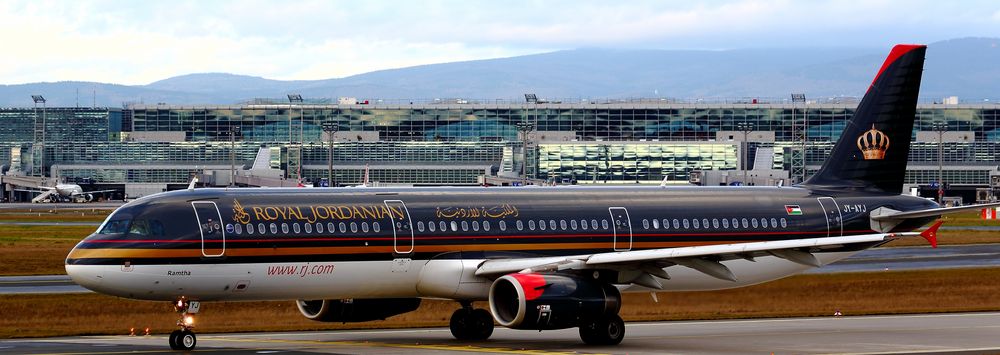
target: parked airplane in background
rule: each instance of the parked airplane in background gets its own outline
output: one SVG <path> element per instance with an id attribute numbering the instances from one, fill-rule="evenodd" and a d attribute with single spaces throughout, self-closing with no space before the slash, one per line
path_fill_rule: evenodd
<path id="1" fill-rule="evenodd" d="M 91 202 L 95 200 L 95 195 L 98 194 L 114 192 L 119 190 L 104 190 L 84 191 L 80 185 L 61 183 L 54 186 L 35 186 L 34 189 L 41 190 L 41 194 L 32 199 L 32 202 L 60 202 L 64 201 L 81 203 L 82 202 Z M 18 189 L 18 191 L 24 191 L 39 192 L 36 190 L 28 190 Z"/>
<path id="2" fill-rule="evenodd" d="M 323 322 L 357 322 L 381 319 L 417 309 L 422 298 L 454 299 L 463 306 L 451 316 L 450 330 L 457 339 L 482 340 L 493 334 L 494 321 L 509 328 L 540 330 L 578 327 L 582 340 L 589 344 L 617 344 L 624 339 L 625 326 L 619 315 L 621 292 L 643 292 L 726 289 L 770 281 L 827 264 L 897 238 L 921 236 L 936 245 L 937 224 L 920 233 L 912 232 L 943 214 L 978 209 L 989 205 L 943 208 L 924 198 L 901 195 L 925 51 L 922 45 L 895 46 L 821 169 L 805 183 L 789 187 L 678 187 L 426 188 L 281 189 L 195 189 L 169 192 L 137 199 L 116 210 L 94 233 L 80 242 L 67 257 L 66 270 L 76 283 L 95 291 L 127 298 L 173 302 L 182 318 L 168 340 L 173 349 L 195 348 L 194 317 L 205 301 L 295 300 L 304 317 Z M 488 300 L 489 310 L 472 308 L 472 301 Z"/>

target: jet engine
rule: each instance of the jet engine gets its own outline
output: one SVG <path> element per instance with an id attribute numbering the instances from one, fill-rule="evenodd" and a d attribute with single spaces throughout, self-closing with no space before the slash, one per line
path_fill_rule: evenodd
<path id="1" fill-rule="evenodd" d="M 422 299 L 416 298 L 395 298 L 391 299 L 355 299 L 333 300 L 300 300 L 296 301 L 299 310 L 307 319 L 323 322 L 362 322 L 376 320 L 383 320 L 388 317 L 413 311 L 419 307 Z"/>
<path id="2" fill-rule="evenodd" d="M 94 200 L 94 195 L 89 193 L 85 195 L 85 202 L 93 202 Z"/>
<path id="3" fill-rule="evenodd" d="M 621 304 L 621 295 L 617 288 L 608 283 L 575 275 L 563 274 L 529 274 L 511 274 L 500 277 L 492 284 L 489 295 L 489 302 L 492 313 L 498 323 L 508 328 L 541 330 L 546 329 L 560 329 L 580 326 L 586 320 L 600 319 L 617 314 Z"/>

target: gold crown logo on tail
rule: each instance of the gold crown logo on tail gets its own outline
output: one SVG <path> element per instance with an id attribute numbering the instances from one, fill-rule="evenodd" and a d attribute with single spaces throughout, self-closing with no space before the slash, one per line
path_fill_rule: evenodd
<path id="1" fill-rule="evenodd" d="M 886 152 L 890 145 L 890 141 L 887 135 L 881 131 L 877 130 L 873 123 L 872 129 L 867 131 L 858 137 L 857 141 L 857 145 L 863 154 L 863 160 L 883 160 Z"/>

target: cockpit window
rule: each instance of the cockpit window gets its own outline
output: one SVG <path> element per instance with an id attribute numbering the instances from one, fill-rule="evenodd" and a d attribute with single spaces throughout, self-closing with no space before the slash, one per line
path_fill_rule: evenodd
<path id="1" fill-rule="evenodd" d="M 126 232 L 129 224 L 129 219 L 114 219 L 106 222 L 103 229 L 98 234 L 121 234 Z"/>
<path id="2" fill-rule="evenodd" d="M 135 219 L 137 220 L 133 220 L 129 228 L 129 236 L 163 236 L 163 226 L 161 222 L 157 220 Z"/>

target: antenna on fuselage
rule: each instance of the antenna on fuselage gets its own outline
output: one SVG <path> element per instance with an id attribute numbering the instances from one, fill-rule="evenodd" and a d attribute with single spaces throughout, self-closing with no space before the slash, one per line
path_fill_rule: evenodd
<path id="1" fill-rule="evenodd" d="M 193 190 L 198 180 L 197 176 L 195 175 L 196 176 L 192 176 L 192 178 L 189 184 L 187 189 L 189 190 Z"/>

